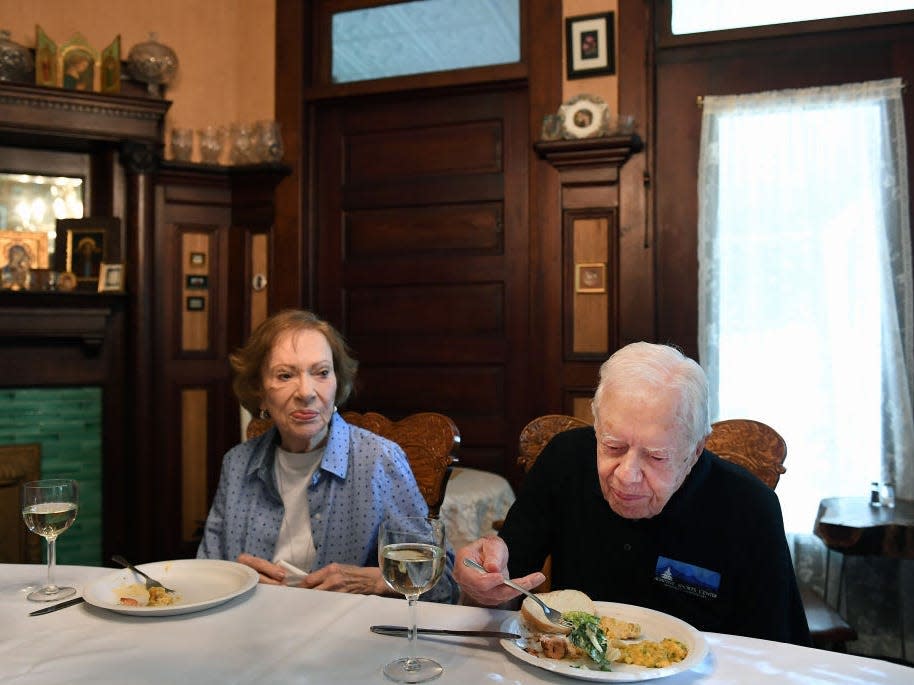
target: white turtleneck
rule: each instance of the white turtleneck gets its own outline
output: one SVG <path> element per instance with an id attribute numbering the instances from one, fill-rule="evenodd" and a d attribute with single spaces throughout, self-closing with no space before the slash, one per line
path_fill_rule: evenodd
<path id="1" fill-rule="evenodd" d="M 273 563 L 284 560 L 306 571 L 311 571 L 316 555 L 310 519 L 310 511 L 307 490 L 322 459 L 324 451 L 323 447 L 304 453 L 292 453 L 276 446 L 274 471 L 278 488 L 284 507 L 284 514 L 275 549 Z"/>

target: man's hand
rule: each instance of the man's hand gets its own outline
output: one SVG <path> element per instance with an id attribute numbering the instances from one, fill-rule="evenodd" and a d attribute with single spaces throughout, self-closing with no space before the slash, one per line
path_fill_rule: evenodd
<path id="1" fill-rule="evenodd" d="M 479 539 L 460 549 L 456 555 L 454 575 L 465 596 L 475 603 L 484 606 L 495 606 L 506 602 L 517 597 L 519 593 L 501 582 L 507 577 L 508 547 L 500 537 L 494 535 Z M 544 573 L 536 572 L 524 577 L 512 580 L 525 589 L 533 589 L 545 581 Z M 464 558 L 470 558 L 485 568 L 489 573 L 482 573 L 475 569 L 464 566 Z"/>

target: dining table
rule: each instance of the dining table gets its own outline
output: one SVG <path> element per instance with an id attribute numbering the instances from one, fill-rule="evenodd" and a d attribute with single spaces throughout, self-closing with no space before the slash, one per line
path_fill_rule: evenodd
<path id="1" fill-rule="evenodd" d="M 258 683 L 362 684 L 388 682 L 380 671 L 385 663 L 409 651 L 406 638 L 372 633 L 374 624 L 407 624 L 408 613 L 405 599 L 256 584 L 234 598 L 198 611 L 173 615 L 130 615 L 85 602 L 43 615 L 29 615 L 42 605 L 26 599 L 27 590 L 45 581 L 46 566 L 34 564 L 0 564 L 0 682 L 9 685 L 32 683 Z M 709 651 L 693 668 L 658 679 L 658 685 L 722 685 L 768 683 L 799 685 L 912 685 L 914 668 L 886 661 L 739 636 L 701 632 Z M 573 684 L 576 680 L 524 661 L 509 653 L 499 639 L 475 637 L 421 637 L 416 641 L 419 655 L 436 659 L 445 669 L 436 683 L 513 685 L 547 683 Z M 418 602 L 419 626 L 455 629 L 499 629 L 517 613 L 500 609 Z M 72 585 L 91 599 L 93 590 L 115 571 L 111 568 L 61 565 L 56 568 L 56 583 Z"/>

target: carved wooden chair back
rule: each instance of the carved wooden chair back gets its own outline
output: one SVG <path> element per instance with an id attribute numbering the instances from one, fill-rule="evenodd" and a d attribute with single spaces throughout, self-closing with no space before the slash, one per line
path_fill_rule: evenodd
<path id="1" fill-rule="evenodd" d="M 787 447 L 783 438 L 776 430 L 764 423 L 749 419 L 731 419 L 715 422 L 706 444 L 706 448 L 724 459 L 744 467 L 773 489 L 777 486 L 780 477 L 786 470 L 783 464 L 786 458 Z"/>
<path id="2" fill-rule="evenodd" d="M 373 432 L 398 444 L 405 452 L 420 490 L 428 505 L 430 515 L 437 517 L 444 498 L 447 483 L 453 466 L 458 461 L 454 455 L 460 443 L 460 433 L 455 423 L 448 416 L 433 412 L 416 413 L 395 421 L 375 412 L 360 413 L 352 411 L 340 413 L 347 422 Z M 270 419 L 253 418 L 245 431 L 248 439 L 261 434 L 273 426 Z"/>
<path id="3" fill-rule="evenodd" d="M 525 473 L 528 472 L 548 442 L 558 433 L 575 428 L 592 425 L 585 420 L 569 415 L 551 414 L 538 417 L 532 420 L 522 429 L 519 439 L 519 451 L 518 464 L 523 468 Z"/>

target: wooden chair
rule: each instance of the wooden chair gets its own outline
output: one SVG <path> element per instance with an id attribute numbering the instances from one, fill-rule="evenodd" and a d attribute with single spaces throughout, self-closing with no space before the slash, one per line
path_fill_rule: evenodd
<path id="1" fill-rule="evenodd" d="M 375 412 L 361 413 L 349 411 L 340 413 L 347 422 L 387 438 L 398 444 L 406 454 L 420 490 L 428 505 L 430 516 L 437 517 L 444 498 L 447 483 L 453 466 L 458 461 L 453 453 L 460 445 L 460 433 L 455 423 L 448 417 L 442 414 L 431 412 L 416 413 L 395 421 Z M 272 426 L 272 421 L 268 419 L 253 418 L 245 431 L 249 439 L 263 433 Z"/>
<path id="2" fill-rule="evenodd" d="M 41 444 L 36 443 L 0 446 L 0 563 L 40 563 L 42 559 L 41 538 L 29 532 L 22 521 L 20 491 L 22 483 L 40 479 Z"/>
<path id="3" fill-rule="evenodd" d="M 580 427 L 591 426 L 591 422 L 569 415 L 551 414 L 538 417 L 532 420 L 522 429 L 519 439 L 519 454 L 517 462 L 523 469 L 525 474 L 530 470 L 542 451 L 551 439 L 558 433 Z M 551 557 L 547 557 L 542 570 L 546 577 L 545 582 L 536 588 L 536 592 L 548 592 L 551 588 Z M 501 528 L 503 521 L 499 521 L 492 525 L 497 530 Z"/>
<path id="4" fill-rule="evenodd" d="M 722 458 L 744 467 L 774 490 L 781 476 L 785 473 L 786 443 L 782 436 L 769 426 L 761 422 L 748 419 L 731 419 L 714 423 L 705 447 Z M 846 652 L 846 642 L 857 639 L 857 632 L 813 589 L 801 583 L 800 589 L 808 624 L 815 646 Z M 527 473 L 543 449 L 556 433 L 578 427 L 590 425 L 587 421 L 568 415 L 545 415 L 532 420 L 522 429 L 519 441 L 520 452 L 518 462 Z M 551 560 L 547 558 L 543 571 L 548 580 L 536 590 L 541 592 L 549 589 Z"/>

